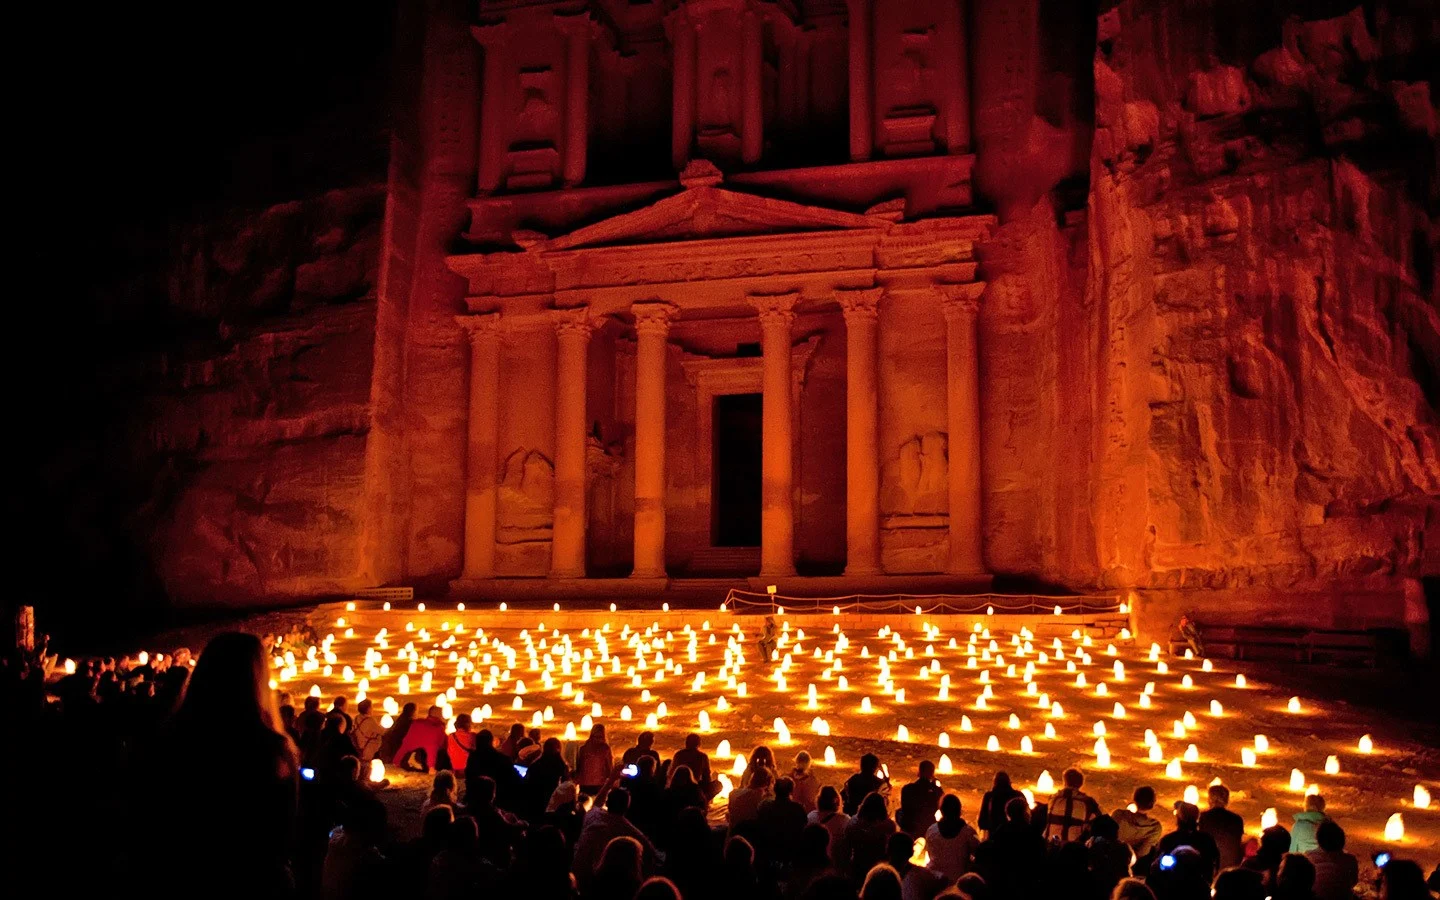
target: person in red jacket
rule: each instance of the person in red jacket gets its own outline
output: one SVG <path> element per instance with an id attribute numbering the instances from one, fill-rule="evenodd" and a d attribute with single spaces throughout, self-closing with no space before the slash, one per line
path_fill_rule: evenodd
<path id="1" fill-rule="evenodd" d="M 469 714 L 460 714 L 455 719 L 453 732 L 447 735 L 446 750 L 450 769 L 457 773 L 465 772 L 470 754 L 476 747 L 476 736 L 472 729 L 472 720 Z"/>
<path id="2" fill-rule="evenodd" d="M 414 768 L 408 765 L 409 758 L 418 752 L 421 756 L 421 765 L 419 771 L 428 773 L 432 765 L 438 765 L 440 754 L 446 743 L 446 731 L 442 708 L 438 706 L 430 706 L 426 719 L 418 719 L 414 721 L 394 757 L 392 763 L 403 768 Z"/>

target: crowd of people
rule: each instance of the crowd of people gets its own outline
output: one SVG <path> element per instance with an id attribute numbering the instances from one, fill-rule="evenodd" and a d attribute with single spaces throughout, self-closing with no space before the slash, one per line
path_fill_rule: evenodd
<path id="1" fill-rule="evenodd" d="M 1429 900 L 1437 882 L 1411 860 L 1386 860 L 1373 872 L 1346 849 L 1346 833 L 1314 795 L 1289 827 L 1274 825 L 1253 836 L 1220 784 L 1210 788 L 1205 811 L 1184 801 L 1159 810 L 1154 789 L 1143 785 L 1110 813 L 1086 791 L 1083 772 L 1069 768 L 1054 796 L 1037 803 L 998 772 L 971 822 L 959 796 L 942 788 L 929 761 L 896 788 L 878 756 L 868 753 L 841 784 L 827 784 L 804 751 L 783 762 L 766 746 L 755 747 L 733 786 L 713 770 L 699 734 L 662 749 L 648 731 L 631 748 L 613 748 L 600 724 L 582 742 L 567 743 L 516 723 L 502 735 L 407 705 L 387 729 L 367 702 L 304 697 L 299 708 L 269 688 L 269 650 L 253 635 L 230 633 L 213 638 L 196 664 L 183 652 L 155 659 L 91 660 L 56 680 L 44 652 L 4 659 L 4 708 L 16 711 L 32 771 L 52 771 L 56 787 L 34 811 L 36 844 L 84 843 L 87 865 L 46 875 L 135 897 L 180 885 L 226 896 L 450 899 L 495 892 L 539 900 L 1101 900 L 1339 900 L 1357 896 Z M 401 828 L 368 774 L 374 761 L 434 774 L 416 828 Z"/>

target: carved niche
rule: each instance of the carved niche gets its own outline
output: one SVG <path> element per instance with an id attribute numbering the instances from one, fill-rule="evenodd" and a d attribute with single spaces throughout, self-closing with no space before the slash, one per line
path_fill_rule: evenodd
<path id="1" fill-rule="evenodd" d="M 550 540 L 553 523 L 554 491 L 554 474 L 552 461 L 537 450 L 518 448 L 505 459 L 498 495 L 497 542 L 501 544 L 515 544 Z"/>

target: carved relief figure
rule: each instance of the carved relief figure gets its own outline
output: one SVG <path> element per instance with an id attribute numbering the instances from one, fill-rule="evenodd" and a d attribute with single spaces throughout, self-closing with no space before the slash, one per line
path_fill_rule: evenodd
<path id="1" fill-rule="evenodd" d="M 912 438 L 901 445 L 899 453 L 899 483 L 901 502 L 898 512 L 923 515 L 940 514 L 947 512 L 947 436 L 941 432 L 929 432 Z"/>
<path id="2" fill-rule="evenodd" d="M 508 543 L 548 538 L 553 519 L 553 463 L 539 451 L 520 448 L 512 452 L 505 460 L 502 479 L 499 488 L 499 540 Z"/>

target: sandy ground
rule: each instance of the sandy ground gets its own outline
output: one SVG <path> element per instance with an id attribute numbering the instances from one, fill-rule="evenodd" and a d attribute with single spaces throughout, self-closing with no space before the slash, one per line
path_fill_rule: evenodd
<path id="1" fill-rule="evenodd" d="M 1252 668 L 1177 658 L 1125 640 L 1075 639 L 1061 625 L 1032 640 L 1004 631 L 976 634 L 973 617 L 894 616 L 892 626 L 836 633 L 828 616 L 786 619 L 780 663 L 760 664 L 755 643 L 759 622 L 712 611 L 656 612 L 642 631 L 607 623 L 605 613 L 566 618 L 566 629 L 543 628 L 544 613 L 518 610 L 504 615 L 364 610 L 319 632 L 334 639 L 307 664 L 301 653 L 293 671 L 276 670 L 278 684 L 298 697 L 310 691 L 355 698 L 364 677 L 372 701 L 417 702 L 421 712 L 461 678 L 450 705 L 454 713 L 491 708 L 482 725 L 497 732 L 541 714 L 545 736 L 561 736 L 572 723 L 582 739 L 595 703 L 618 755 L 666 704 L 653 730 L 667 755 L 709 714 L 704 743 L 716 772 L 733 772 L 731 758 L 714 759 L 722 740 L 740 755 L 765 742 L 783 763 L 803 748 L 813 754 L 823 783 L 840 784 L 865 752 L 878 752 L 899 788 L 923 758 L 940 762 L 942 786 L 959 794 L 970 818 L 997 768 L 1044 800 L 1043 772 L 1058 782 L 1067 765 L 1086 771 L 1086 788 L 1107 810 L 1124 804 L 1138 784 L 1154 785 L 1165 809 L 1193 785 L 1200 794 L 1217 777 L 1231 789 L 1233 808 L 1256 833 L 1267 808 L 1287 827 L 1311 784 L 1326 798 L 1328 812 L 1346 828 L 1350 850 L 1365 858 L 1383 846 L 1431 870 L 1440 860 L 1440 797 L 1424 810 L 1413 804 L 1416 785 L 1440 794 L 1440 753 L 1427 726 L 1338 700 L 1326 680 L 1282 667 Z M 393 773 L 386 799 L 398 829 L 412 829 L 429 782 L 424 776 Z M 1269 740 L 1252 767 L 1241 759 L 1259 733 Z M 1385 840 L 1386 823 L 1397 812 L 1403 818 L 1404 838 Z M 1096 724 L 1103 726 L 1109 766 L 1096 759 Z M 1148 728 L 1161 746 L 1159 761 L 1152 761 L 1145 737 Z M 1041 693 L 1064 709 L 1060 715 L 1040 707 Z M 1371 734 L 1374 751 L 1360 752 L 1359 740 Z M 948 700 L 939 699 L 942 676 L 949 674 Z M 773 678 L 788 656 L 783 687 Z M 976 701 L 988 684 L 992 694 L 981 709 Z M 789 740 L 777 735 L 776 718 L 783 719 Z M 834 750 L 835 766 L 822 765 L 828 747 Z M 1058 655 L 1050 633 L 1064 633 Z M 1152 682 L 1149 709 L 1139 697 Z M 1298 695 L 1300 712 L 1289 711 L 1290 697 Z M 1024 675 L 1033 664 L 1033 695 Z M 1325 772 L 1332 755 L 1340 770 Z M 1298 769 L 1300 790 L 1290 787 Z"/>

